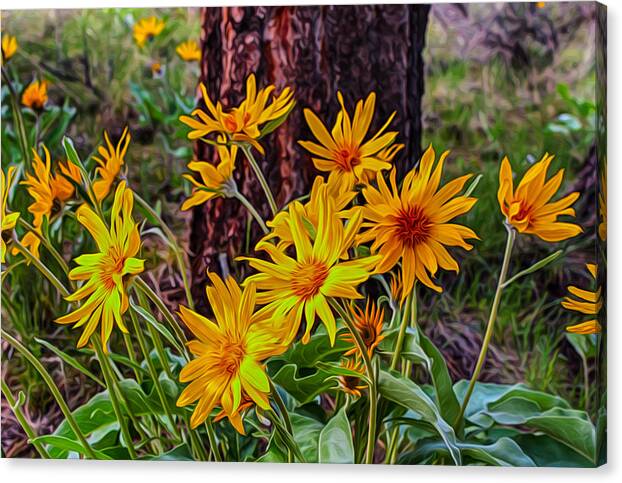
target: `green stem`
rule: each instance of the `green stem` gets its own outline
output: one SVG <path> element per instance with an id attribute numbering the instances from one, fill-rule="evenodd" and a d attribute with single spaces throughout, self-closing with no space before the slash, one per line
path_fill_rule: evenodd
<path id="1" fill-rule="evenodd" d="M 129 333 L 122 333 L 127 352 L 130 359 L 134 364 L 138 365 L 137 360 L 132 342 Z M 142 384 L 142 377 L 139 370 L 135 367 L 132 367 L 135 377 L 136 381 L 140 384 Z"/>
<path id="2" fill-rule="evenodd" d="M 139 345 L 139 346 L 147 364 L 148 369 L 158 396 L 172 427 L 174 431 L 174 435 L 178 440 L 181 437 L 177 430 L 173 416 L 161 384 L 156 370 L 149 354 L 145 338 L 141 328 L 138 323 L 133 307 L 130 311 L 130 316 Z M 165 364 L 164 360 L 161 364 Z"/>
<path id="3" fill-rule="evenodd" d="M 269 205 L 273 216 L 278 212 L 278 208 L 275 201 L 274 197 L 264 176 L 257 162 L 252 154 L 250 145 L 245 143 L 240 145 L 264 192 Z"/>
<path id="4" fill-rule="evenodd" d="M 1 328 L 0 333 L 3 339 L 16 349 L 21 355 L 25 357 L 40 375 L 46 384 L 60 408 L 67 422 L 83 447 L 87 456 L 92 459 L 96 459 L 95 453 L 87 441 L 60 392 L 52 378 L 37 358 L 20 342 Z"/>
<path id="5" fill-rule="evenodd" d="M 170 311 L 158 296 L 142 278 L 136 277 L 134 281 L 135 286 L 153 302 L 172 328 L 179 340 L 185 347 L 187 343 L 187 339 L 182 329 Z M 183 355 L 188 361 L 190 359 L 186 351 Z"/>
<path id="6" fill-rule="evenodd" d="M 265 223 L 259 214 L 254 207 L 250 202 L 243 194 L 236 190 L 234 197 L 239 200 L 257 222 L 260 226 L 264 234 L 268 234 L 269 231 Z"/>
<path id="7" fill-rule="evenodd" d="M 36 435 L 21 409 L 20 405 L 14 398 L 6 382 L 2 378 L 1 383 L 1 390 L 15 416 L 23 429 L 28 438 L 29 441 L 43 459 L 50 459 L 50 455 L 42 444 L 36 441 L 35 442 Z"/>
<path id="8" fill-rule="evenodd" d="M 505 224 L 508 235 L 506 243 L 505 251 L 494 298 L 489 317 L 487 326 L 479 356 L 458 416 L 453 426 L 455 427 L 459 424 L 463 417 L 469 401 L 485 361 L 486 354 L 493 334 L 504 283 L 508 273 L 512 250 L 517 232 L 511 227 Z"/>
<path id="9" fill-rule="evenodd" d="M 402 318 L 393 354 L 391 361 L 390 369 L 395 371 L 399 362 L 407 327 L 408 327 L 409 317 L 409 312 L 411 305 L 409 301 L 412 294 L 412 292 L 408 297 L 402 314 Z"/>
<path id="10" fill-rule="evenodd" d="M 182 251 L 177 242 L 176 236 L 174 234 L 158 213 L 141 197 L 135 193 L 135 198 L 138 204 L 156 220 L 171 244 L 181 276 L 188 305 L 192 309 L 194 309 L 194 303 L 187 275 L 185 262 L 184 261 Z"/>
<path id="11" fill-rule="evenodd" d="M 98 335 L 95 333 L 92 339 L 102 371 L 108 390 L 112 407 L 121 429 L 121 432 L 126 443 L 129 454 L 131 459 L 136 459 L 137 456 L 129 430 L 126 419 L 125 419 L 121 410 L 120 403 L 115 388 L 115 381 L 106 355 L 105 355 Z"/>
<path id="12" fill-rule="evenodd" d="M 376 440 L 377 403 L 378 401 L 375 371 L 365 344 L 361 336 L 348 313 L 336 300 L 330 299 L 331 306 L 339 313 L 352 335 L 365 364 L 368 380 L 369 378 L 369 401 L 368 436 L 365 460 L 365 464 L 373 464 L 374 453 Z"/>
<path id="13" fill-rule="evenodd" d="M 70 296 L 69 291 L 65 287 L 51 271 L 36 257 L 24 246 L 23 246 L 16 237 L 12 239 L 12 242 L 24 257 L 34 264 L 37 269 L 54 285 L 63 297 L 66 298 Z"/>
<path id="14" fill-rule="evenodd" d="M 29 146 L 28 139 L 21 110 L 19 106 L 20 101 L 17 93 L 14 88 L 4 67 L 1 68 L 3 81 L 9 90 L 11 100 L 11 104 L 16 125 L 20 146 L 24 160 L 24 164 L 29 158 L 28 148 Z"/>
<path id="15" fill-rule="evenodd" d="M 410 327 L 414 329 L 417 325 L 417 298 L 415 288 L 413 288 L 413 292 L 410 299 L 411 306 L 410 311 Z M 412 360 L 406 360 L 403 370 L 403 375 L 409 379 L 412 369 Z"/>
<path id="16" fill-rule="evenodd" d="M 212 423 L 211 419 L 209 415 L 205 422 L 206 432 L 207 430 L 208 439 L 210 446 L 210 450 L 213 457 L 216 462 L 222 462 L 222 458 L 218 447 L 218 443 Z"/>

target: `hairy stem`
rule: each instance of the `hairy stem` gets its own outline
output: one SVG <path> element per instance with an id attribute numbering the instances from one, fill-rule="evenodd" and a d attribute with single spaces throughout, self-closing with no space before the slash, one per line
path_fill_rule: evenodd
<path id="1" fill-rule="evenodd" d="M 251 146 L 245 143 L 240 145 L 263 190 L 271 210 L 273 216 L 277 214 L 278 209 L 273 195 L 270 189 L 266 179 L 263 174 L 260 168 L 251 151 Z"/>

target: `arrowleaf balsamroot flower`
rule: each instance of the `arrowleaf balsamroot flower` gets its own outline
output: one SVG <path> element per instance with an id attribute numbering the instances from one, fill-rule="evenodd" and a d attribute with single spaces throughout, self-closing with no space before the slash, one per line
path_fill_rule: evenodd
<path id="1" fill-rule="evenodd" d="M 0 169 L 1 181 L 0 179 L 1 217 L 1 228 L 2 236 L 6 232 L 14 228 L 20 215 L 19 212 L 12 213 L 8 212 L 8 198 L 15 174 L 16 169 L 14 166 L 10 166 L 7 171 L 6 178 L 3 170 Z M 4 236 L 1 237 L 0 259 L 3 264 L 5 262 L 6 244 L 4 240 Z"/>
<path id="2" fill-rule="evenodd" d="M 570 295 L 567 295 L 562 302 L 562 306 L 568 310 L 578 312 L 590 316 L 594 316 L 595 318 L 578 324 L 566 327 L 567 332 L 581 334 L 595 334 L 601 332 L 601 326 L 596 318 L 602 307 L 602 300 L 600 286 L 596 291 L 592 291 L 581 289 L 575 286 L 569 286 L 568 291 Z M 587 269 L 596 281 L 597 265 L 593 264 L 586 264 Z"/>
<path id="3" fill-rule="evenodd" d="M 201 52 L 198 45 L 196 41 L 192 40 L 188 40 L 179 44 L 176 49 L 176 51 L 179 56 L 183 61 L 188 62 L 199 61 L 201 58 Z"/>
<path id="4" fill-rule="evenodd" d="M 45 106 L 48 100 L 47 88 L 48 84 L 44 79 L 40 81 L 34 81 L 26 87 L 22 95 L 21 101 L 23 105 L 36 111 L 42 110 Z"/>
<path id="5" fill-rule="evenodd" d="M 250 143 L 263 154 L 263 147 L 256 141 L 261 135 L 261 128 L 267 123 L 284 117 L 294 106 L 293 93 L 287 86 L 278 96 L 270 96 L 276 88 L 273 84 L 257 92 L 255 76 L 252 74 L 247 77 L 246 88 L 246 97 L 239 106 L 225 110 L 219 101 L 215 106 L 209 96 L 204 84 L 200 85 L 203 98 L 209 112 L 196 108 L 191 114 L 199 119 L 184 115 L 180 117 L 180 121 L 189 126 L 192 130 L 188 135 L 189 139 L 202 138 L 214 132 L 224 134 L 233 141 L 244 141 Z"/>
<path id="6" fill-rule="evenodd" d="M 193 190 L 191 195 L 182 205 L 181 209 L 184 211 L 196 206 L 204 203 L 211 199 L 223 196 L 228 197 L 232 189 L 235 189 L 233 179 L 233 175 L 238 150 L 238 146 L 232 145 L 230 148 L 224 145 L 218 145 L 217 150 L 220 160 L 217 166 L 205 161 L 193 161 L 188 164 L 188 168 L 193 171 L 199 173 L 201 180 L 197 181 L 194 177 L 188 174 L 182 175 L 193 184 Z M 224 142 L 224 138 L 220 136 L 219 141 Z"/>
<path id="7" fill-rule="evenodd" d="M 233 278 L 229 277 L 225 280 L 210 272 L 209 277 L 213 285 L 206 288 L 208 300 L 214 314 L 215 322 L 181 305 L 179 316 L 197 339 L 188 342 L 189 349 L 195 357 L 182 370 L 179 378 L 182 383 L 190 382 L 178 398 L 177 406 L 182 407 L 198 401 L 191 418 L 191 427 L 195 428 L 204 422 L 215 406 L 219 405 L 239 433 L 245 434 L 239 412 L 248 407 L 247 402 L 251 401 L 263 409 L 270 409 L 269 398 L 270 384 L 263 362 L 269 357 L 283 353 L 290 344 L 293 334 L 289 329 L 275 325 L 265 311 L 255 312 L 256 294 L 254 283 L 247 284 L 242 291 Z"/>
<path id="8" fill-rule="evenodd" d="M 384 318 L 384 309 L 379 309 L 374 302 L 368 299 L 364 311 L 356 305 L 350 308 L 354 326 L 359 333 L 367 349 L 368 354 L 371 358 L 374 350 L 385 337 L 382 333 Z M 354 355 L 360 356 L 359 350 L 356 346 L 354 336 L 349 332 L 339 337 L 351 343 L 354 346 L 344 354 L 345 356 Z"/>
<path id="9" fill-rule="evenodd" d="M 403 144 L 393 144 L 399 132 L 394 131 L 390 132 L 384 132 L 395 115 L 395 111 L 380 129 L 369 139 L 365 141 L 374 114 L 375 100 L 375 93 L 371 93 L 364 102 L 360 99 L 357 103 L 352 121 L 345 107 L 342 94 L 338 91 L 338 98 L 341 108 L 331 133 L 326 128 L 319 118 L 309 109 L 304 109 L 304 114 L 310 129 L 319 142 L 305 141 L 298 141 L 302 146 L 314 155 L 313 161 L 316 168 L 321 171 L 329 172 L 329 181 L 352 188 L 356 183 L 365 183 L 378 172 L 392 167 L 391 162 L 397 153 L 403 148 Z"/>
<path id="10" fill-rule="evenodd" d="M 138 227 L 132 217 L 133 203 L 133 194 L 124 180 L 117 187 L 111 212 L 111 225 L 109 229 L 93 210 L 85 204 L 78 209 L 76 215 L 78 221 L 91 233 L 99 249 L 97 253 L 80 255 L 75 260 L 78 266 L 70 271 L 69 276 L 71 280 L 86 280 L 85 284 L 65 299 L 70 302 L 76 302 L 86 298 L 82 305 L 72 312 L 57 319 L 56 323 L 65 324 L 75 323 L 74 328 L 85 327 L 77 344 L 78 348 L 85 346 L 99 324 L 104 350 L 107 351 L 107 343 L 115 323 L 123 333 L 128 332 L 122 317 L 129 307 L 128 297 L 126 290 L 129 277 L 141 273 L 144 268 L 144 260 L 135 258 L 140 248 L 141 243 Z"/>
<path id="11" fill-rule="evenodd" d="M 12 36 L 8 34 L 2 35 L 1 47 L 2 57 L 2 61 L 5 62 L 9 60 L 16 52 L 18 47 L 18 43 L 17 42 L 16 37 Z"/>
<path id="12" fill-rule="evenodd" d="M 371 246 L 372 253 L 380 252 L 382 259 L 375 270 L 380 274 L 389 271 L 401 260 L 401 303 L 411 293 L 416 280 L 437 291 L 443 290 L 432 281 L 439 268 L 459 272 L 458 263 L 449 253 L 445 246 L 459 246 L 467 250 L 472 248 L 466 239 L 479 239 L 474 231 L 467 227 L 449 222 L 458 216 L 467 213 L 477 201 L 474 197 L 458 196 L 471 175 L 466 175 L 453 180 L 441 187 L 440 184 L 444 161 L 449 151 L 442 153 L 435 168 L 435 153 L 431 145 L 422 156 L 419 166 L 410 171 L 405 177 L 400 192 L 397 186 L 395 168 L 390 172 L 390 191 L 382 174 L 377 175 L 378 189 L 368 185 L 362 190 L 367 203 L 363 206 L 364 228 L 368 229 L 358 237 L 358 244 L 374 240 Z"/>
<path id="13" fill-rule="evenodd" d="M 296 200 L 289 205 L 290 218 L 288 222 L 295 248 L 295 258 L 290 257 L 282 250 L 267 242 L 259 243 L 257 248 L 266 251 L 273 262 L 247 257 L 240 257 L 239 260 L 247 260 L 251 266 L 260 272 L 247 278 L 244 283 L 255 283 L 258 289 L 257 300 L 259 304 L 267 304 L 265 310 L 274 311 L 276 317 L 288 317 L 293 313 L 293 323 L 297 330 L 304 315 L 306 322 L 306 328 L 302 339 L 304 344 L 308 342 L 317 315 L 325 326 L 332 346 L 336 333 L 336 321 L 329 304 L 329 297 L 352 299 L 363 298 L 357 291 L 357 286 L 369 278 L 381 257 L 375 256 L 353 259 L 345 262 L 340 260 L 341 254 L 351 247 L 362 220 L 358 210 L 345 225 L 336 214 L 334 200 L 328 195 L 327 188 L 324 184 L 320 188 L 317 218 L 318 222 L 317 231 L 313 242 L 303 222 L 304 207 Z"/>
<path id="14" fill-rule="evenodd" d="M 127 127 L 125 127 L 119 140 L 116 147 L 111 143 L 108 133 L 104 130 L 104 135 L 106 146 L 101 145 L 98 149 L 99 157 L 93 155 L 93 159 L 100 165 L 96 169 L 96 174 L 100 177 L 93 184 L 93 190 L 96 198 L 100 201 L 104 199 L 109 193 L 114 182 L 120 171 L 122 166 L 125 162 L 124 158 L 127 151 L 131 136 Z"/>
<path id="15" fill-rule="evenodd" d="M 140 19 L 134 26 L 133 31 L 133 36 L 136 43 L 139 47 L 143 47 L 148 42 L 161 33 L 165 25 L 163 21 L 154 16 Z"/>
<path id="16" fill-rule="evenodd" d="M 498 201 L 502 212 L 508 223 L 521 233 L 536 235 L 543 240 L 549 242 L 557 242 L 576 236 L 582 232 L 581 227 L 575 224 L 557 221 L 558 217 L 564 215 L 575 216 L 575 211 L 571 206 L 579 197 L 579 192 L 574 192 L 554 202 L 549 202 L 560 188 L 563 179 L 564 169 L 560 170 L 547 181 L 547 171 L 554 156 L 547 153 L 525 173 L 515 191 L 513 186 L 512 171 L 509 159 L 505 156 L 502 162 L 499 177 Z"/>

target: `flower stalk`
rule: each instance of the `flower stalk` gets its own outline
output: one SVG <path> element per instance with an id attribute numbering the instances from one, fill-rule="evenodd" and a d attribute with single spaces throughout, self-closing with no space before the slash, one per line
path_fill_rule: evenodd
<path id="1" fill-rule="evenodd" d="M 266 179 L 263 174 L 259 165 L 255 159 L 251 151 L 251 146 L 246 143 L 242 143 L 240 146 L 246 157 L 246 158 L 254 172 L 264 192 L 269 205 L 273 216 L 278 212 L 278 208 L 273 195 L 270 189 Z"/>
<path id="2" fill-rule="evenodd" d="M 479 356 L 458 416 L 453 426 L 455 427 L 459 424 L 463 417 L 476 383 L 484 364 L 490 342 L 493 334 L 501 297 L 505 281 L 507 277 L 512 251 L 516 236 L 516 230 L 506 223 L 504 223 L 507 233 L 507 240 L 502 264 L 487 326 Z"/>

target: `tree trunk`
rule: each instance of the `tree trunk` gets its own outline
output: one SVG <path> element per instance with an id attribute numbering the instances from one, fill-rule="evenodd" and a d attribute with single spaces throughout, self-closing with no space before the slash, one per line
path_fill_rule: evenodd
<path id="1" fill-rule="evenodd" d="M 202 8 L 202 47 L 201 78 L 213 100 L 219 100 L 226 106 L 236 105 L 243 99 L 246 76 L 255 72 L 259 88 L 274 83 L 278 91 L 288 85 L 294 90 L 297 104 L 284 125 L 262 142 L 266 148 L 266 155 L 260 163 L 280 207 L 309 190 L 316 172 L 309 155 L 297 144 L 297 140 L 312 138 L 303 116 L 303 108 L 310 107 L 327 124 L 332 125 L 338 110 L 336 91 L 342 91 L 348 110 L 352 111 L 355 101 L 375 91 L 377 96 L 376 111 L 372 128 L 377 130 L 393 111 L 398 111 L 391 128 L 400 131 L 398 140 L 406 145 L 396 161 L 400 175 L 419 158 L 421 146 L 421 99 L 423 92 L 423 51 L 429 8 L 425 5 L 366 5 L 362 6 L 242 7 Z M 194 287 L 200 298 L 207 268 L 226 274 L 232 267 L 231 261 L 244 250 L 248 215 L 236 200 L 218 199 L 194 209 L 190 237 Z M 261 189 L 241 155 L 236 166 L 236 178 L 239 187 L 267 220 L 270 212 Z M 215 160 L 212 147 L 200 142 L 196 147 L 197 158 L 205 160 Z M 250 234 L 251 245 L 261 234 L 254 224 Z"/>

